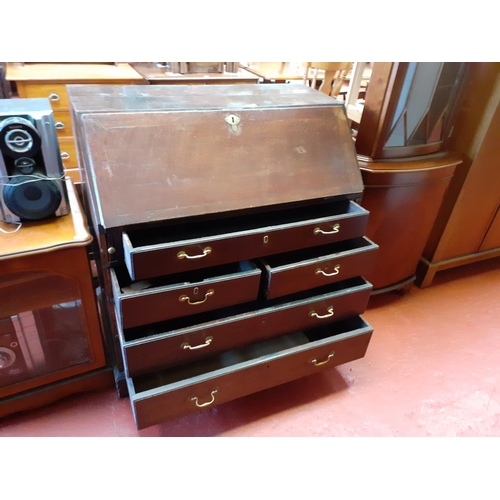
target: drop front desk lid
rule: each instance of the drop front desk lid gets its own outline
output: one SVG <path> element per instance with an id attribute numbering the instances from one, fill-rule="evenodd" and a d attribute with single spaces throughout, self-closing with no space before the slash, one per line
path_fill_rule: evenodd
<path id="1" fill-rule="evenodd" d="M 75 126 L 80 157 L 97 199 L 100 224 L 107 228 L 278 205 L 350 195 L 360 195 L 363 186 L 343 105 L 334 99 L 307 87 L 294 85 L 257 85 L 139 86 L 73 85 L 67 87 Z"/>

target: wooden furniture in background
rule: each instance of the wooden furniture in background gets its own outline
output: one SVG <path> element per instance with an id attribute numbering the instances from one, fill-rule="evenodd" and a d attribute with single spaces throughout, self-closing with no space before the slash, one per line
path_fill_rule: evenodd
<path id="1" fill-rule="evenodd" d="M 343 107 L 336 100 L 302 85 L 228 85 L 220 89 L 209 86 L 127 87 L 126 92 L 101 86 L 98 92 L 86 86 L 68 86 L 75 126 L 80 162 L 88 179 L 83 185 L 99 246 L 99 274 L 105 295 L 108 322 L 116 347 L 116 383 L 123 395 L 129 393 L 138 429 L 182 414 L 215 405 L 364 356 L 373 330 L 359 316 L 365 309 L 372 286 L 361 276 L 369 271 L 378 247 L 363 236 L 369 213 L 355 203 L 364 189 Z"/>
<path id="2" fill-rule="evenodd" d="M 366 161 L 358 160 L 365 186 L 362 204 L 371 213 L 367 233 L 369 238 L 378 243 L 380 247 L 374 267 L 366 277 L 373 284 L 375 293 L 395 289 L 407 291 L 415 279 L 415 272 L 445 193 L 453 176 L 456 166 L 462 162 L 460 155 L 451 153 L 443 153 L 422 157 L 417 157 L 406 160 Z"/>
<path id="3" fill-rule="evenodd" d="M 263 83 L 285 83 L 288 81 L 304 81 L 305 67 L 303 62 L 251 62 L 246 65 L 242 65 L 243 68 L 263 79 Z M 319 70 L 316 75 L 316 81 L 322 81 L 324 77 L 324 70 Z"/>
<path id="4" fill-rule="evenodd" d="M 0 232 L 0 417 L 12 413 L 41 406 L 72 393 L 106 387 L 112 382 L 112 371 L 107 369 L 91 273 L 86 249 L 92 240 L 71 180 L 67 179 L 67 185 L 71 214 L 39 222 L 25 222 L 17 232 L 8 234 Z M 0 223 L 2 231 L 13 231 L 13 225 Z"/>
<path id="5" fill-rule="evenodd" d="M 11 91 L 9 83 L 6 81 L 5 77 L 5 73 L 6 63 L 4 62 L 0 62 L 0 99 L 10 98 L 11 96 Z"/>
<path id="6" fill-rule="evenodd" d="M 462 161 L 459 155 L 445 153 L 444 142 L 452 129 L 456 113 L 456 107 L 465 72 L 466 63 L 374 63 L 370 82 L 355 144 L 366 189 L 362 203 L 372 214 L 367 230 L 367 236 L 373 239 L 380 247 L 376 263 L 370 277 L 377 292 L 399 289 L 407 292 L 415 278 L 416 269 L 456 167 Z"/>
<path id="7" fill-rule="evenodd" d="M 144 63 L 131 63 L 132 67 L 151 84 L 162 85 L 175 85 L 214 84 L 247 84 L 258 83 L 260 78 L 252 73 L 243 69 L 238 68 L 236 72 L 229 72 L 185 73 L 185 74 L 174 72 L 169 68 L 165 68 L 161 63 L 146 62 Z"/>
<path id="8" fill-rule="evenodd" d="M 486 259 L 500 256 L 500 170 L 498 164 L 498 151 L 500 139 L 500 63 L 470 63 L 469 77 L 464 88 L 464 97 L 458 110 L 456 123 L 449 141 L 449 147 L 461 153 L 464 159 L 453 180 L 426 246 L 417 273 L 417 284 L 422 287 L 430 286 L 436 272 L 458 266 Z"/>
<path id="9" fill-rule="evenodd" d="M 73 178 L 74 182 L 80 182 L 80 174 L 77 161 L 72 126 L 69 111 L 66 90 L 66 83 L 83 83 L 132 84 L 148 83 L 127 63 L 103 63 L 99 64 L 95 63 L 78 64 L 74 63 L 11 63 L 7 64 L 6 76 L 7 80 L 16 85 L 19 98 L 48 98 L 54 111 L 54 115 L 63 165 L 67 175 Z"/>
<path id="10" fill-rule="evenodd" d="M 154 64 L 165 69 L 167 71 L 174 73 L 188 74 L 203 73 L 222 73 L 226 72 L 230 73 L 234 73 L 238 71 L 239 66 L 239 62 L 160 62 Z"/>
<path id="11" fill-rule="evenodd" d="M 345 105 L 348 118 L 352 125 L 358 126 L 359 125 L 364 108 L 364 100 L 366 96 L 366 90 L 371 79 L 372 67 L 373 63 L 359 62 L 354 62 L 353 68 L 349 77 L 349 81 L 345 96 Z"/>
<path id="12" fill-rule="evenodd" d="M 319 71 L 323 70 L 323 79 L 318 90 L 333 97 L 338 96 L 344 83 L 344 80 L 348 72 L 352 68 L 353 62 L 304 62 L 305 69 L 304 74 L 304 82 L 313 88 L 317 88 L 317 76 Z"/>

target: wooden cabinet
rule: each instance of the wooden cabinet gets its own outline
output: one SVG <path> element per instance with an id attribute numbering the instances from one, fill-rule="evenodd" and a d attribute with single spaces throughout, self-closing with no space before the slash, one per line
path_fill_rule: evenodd
<path id="1" fill-rule="evenodd" d="M 86 83 L 131 84 L 148 83 L 135 70 L 126 63 L 112 64 L 70 64 L 66 63 L 54 64 L 30 63 L 7 63 L 6 79 L 15 84 L 20 98 L 48 98 L 54 111 L 54 116 L 62 160 L 66 175 L 71 176 L 75 183 L 81 181 L 75 149 L 73 131 L 70 117 L 66 84 L 73 83 Z"/>
<path id="2" fill-rule="evenodd" d="M 126 92 L 103 86 L 96 93 L 83 86 L 68 86 L 81 164 L 84 172 L 87 204 L 98 237 L 99 271 L 106 299 L 107 324 L 115 347 L 116 380 L 121 393 L 130 397 L 138 428 L 218 404 L 364 356 L 373 330 L 361 319 L 373 287 L 361 276 L 369 271 L 378 247 L 364 236 L 369 213 L 357 204 L 363 187 L 343 107 L 337 101 L 305 86 L 272 85 L 223 87 L 149 87 L 147 93 L 131 86 Z"/>
<path id="3" fill-rule="evenodd" d="M 107 369 L 96 302 L 87 253 L 87 248 L 92 241 L 71 181 L 66 180 L 71 211 L 69 215 L 36 222 L 25 222 L 15 234 L 0 234 L 0 416 L 39 406 L 76 392 L 107 387 L 112 383 L 112 372 Z M 11 232 L 12 226 L 0 222 L 0 229 Z"/>
<path id="4" fill-rule="evenodd" d="M 459 110 L 456 127 L 450 140 L 453 147 L 463 155 L 464 163 L 444 200 L 442 209 L 434 226 L 419 265 L 417 283 L 423 287 L 430 285 L 436 272 L 457 266 L 489 258 L 500 256 L 500 197 L 498 155 L 498 143 L 500 139 L 500 88 L 498 77 L 500 73 L 500 63 L 472 63 L 463 101 Z"/>
<path id="5" fill-rule="evenodd" d="M 367 278 L 373 283 L 376 293 L 397 290 L 408 291 L 415 279 L 417 267 L 457 166 L 463 161 L 461 156 L 445 148 L 444 144 L 455 122 L 458 98 L 461 91 L 466 67 L 465 63 L 444 63 L 440 62 L 422 63 L 374 63 L 370 82 L 356 140 L 356 149 L 365 187 L 362 205 L 370 211 L 371 215 L 366 234 L 381 246 L 372 272 Z"/>

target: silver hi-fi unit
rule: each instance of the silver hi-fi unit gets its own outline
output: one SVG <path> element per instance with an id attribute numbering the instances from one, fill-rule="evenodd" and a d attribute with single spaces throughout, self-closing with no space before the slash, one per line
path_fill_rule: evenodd
<path id="1" fill-rule="evenodd" d="M 69 213 L 69 204 L 53 113 L 48 99 L 32 98 L 28 99 L 8 99 L 0 100 L 0 214 L 6 222 L 18 222 L 24 220 L 38 220 L 53 216 L 61 216 Z"/>

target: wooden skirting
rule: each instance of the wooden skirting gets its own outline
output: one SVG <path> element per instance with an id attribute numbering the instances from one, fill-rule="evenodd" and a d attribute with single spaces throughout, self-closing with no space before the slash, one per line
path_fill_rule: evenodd
<path id="1" fill-rule="evenodd" d="M 36 409 L 76 393 L 101 390 L 110 388 L 114 386 L 113 372 L 111 368 L 106 368 L 90 372 L 81 376 L 75 377 L 29 391 L 24 392 L 11 397 L 5 398 L 0 402 L 0 418 L 19 412 Z"/>
<path id="2" fill-rule="evenodd" d="M 437 262 L 429 262 L 426 258 L 422 257 L 417 268 L 417 277 L 415 282 L 418 287 L 423 288 L 431 285 L 435 275 L 437 272 L 463 265 L 470 264 L 484 260 L 500 256 L 500 248 L 496 248 L 488 251 L 460 256 L 450 259 Z"/>

